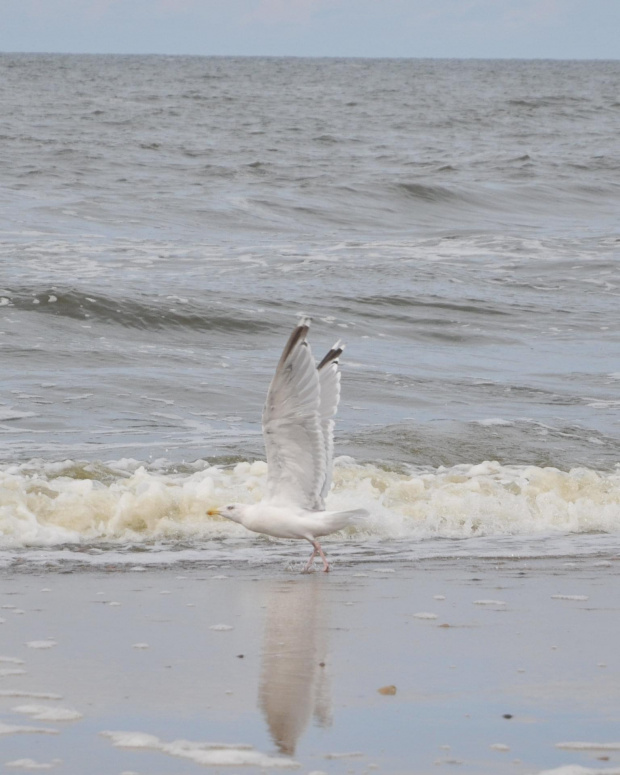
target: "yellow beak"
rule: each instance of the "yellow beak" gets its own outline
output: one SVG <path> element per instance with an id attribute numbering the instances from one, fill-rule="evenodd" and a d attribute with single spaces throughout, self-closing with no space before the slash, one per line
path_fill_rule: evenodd
<path id="1" fill-rule="evenodd" d="M 219 509 L 215 508 L 213 509 L 209 509 L 206 513 L 210 516 L 219 516 L 220 514 Z"/>

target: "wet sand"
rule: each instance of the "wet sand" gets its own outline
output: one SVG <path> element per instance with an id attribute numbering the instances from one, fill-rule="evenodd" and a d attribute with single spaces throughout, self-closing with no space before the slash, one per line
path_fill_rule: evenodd
<path id="1" fill-rule="evenodd" d="M 410 567 L 362 564 L 306 576 L 274 569 L 197 567 L 122 570 L 116 567 L 70 572 L 3 569 L 0 583 L 0 770 L 8 772 L 35 770 L 81 775 L 88 773 L 159 775 L 211 772 L 393 773 L 542 773 L 573 775 L 620 773 L 620 556 L 578 559 L 422 561 Z"/>

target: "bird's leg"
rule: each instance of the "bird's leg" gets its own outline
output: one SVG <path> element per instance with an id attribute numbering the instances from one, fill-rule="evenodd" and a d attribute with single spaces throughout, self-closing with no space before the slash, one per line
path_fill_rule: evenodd
<path id="1" fill-rule="evenodd" d="M 329 564 L 323 551 L 319 543 L 315 541 L 310 541 L 313 547 L 313 551 L 310 557 L 308 562 L 304 568 L 303 573 L 309 573 L 312 565 L 317 554 L 319 554 L 323 561 L 324 566 L 323 569 L 324 572 L 329 572 L 330 568 Z"/>
<path id="2" fill-rule="evenodd" d="M 318 545 L 313 542 L 312 543 L 314 549 L 310 557 L 308 562 L 304 568 L 302 572 L 306 573 L 310 572 L 312 566 L 315 558 L 317 554 L 317 546 Z"/>
<path id="3" fill-rule="evenodd" d="M 318 552 L 323 561 L 324 566 L 323 571 L 325 572 L 329 572 L 330 568 L 329 564 L 323 551 L 319 543 L 317 542 L 313 544 L 315 551 L 315 553 Z"/>

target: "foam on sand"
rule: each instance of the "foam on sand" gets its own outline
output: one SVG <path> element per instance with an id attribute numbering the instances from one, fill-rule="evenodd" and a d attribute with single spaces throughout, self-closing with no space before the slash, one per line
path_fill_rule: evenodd
<path id="1" fill-rule="evenodd" d="M 551 595 L 551 599 L 558 600 L 586 601 L 588 600 L 588 596 L 584 595 L 575 595 L 559 594 Z"/>
<path id="2" fill-rule="evenodd" d="M 0 468 L 0 549 L 107 541 L 142 543 L 159 539 L 215 538 L 247 535 L 242 527 L 224 519 L 207 516 L 207 510 L 231 502 L 257 503 L 265 494 L 267 466 L 263 461 L 240 463 L 231 468 L 210 465 L 201 460 L 179 472 L 168 463 L 147 468 L 135 461 L 124 460 L 103 464 L 33 462 Z M 372 464 L 359 464 L 349 458 L 338 458 L 334 470 L 334 486 L 326 505 L 333 510 L 367 509 L 372 517 L 346 531 L 358 541 L 370 538 L 465 538 L 475 536 L 597 532 L 620 533 L 620 470 L 608 473 L 580 467 L 567 472 L 533 466 L 504 466 L 494 462 L 434 469 L 413 468 L 391 470 Z"/>
<path id="3" fill-rule="evenodd" d="M 555 747 L 566 750 L 575 750 L 584 751 L 595 750 L 620 751 L 620 742 L 603 743 L 591 742 L 561 742 L 555 744 Z"/>
<path id="4" fill-rule="evenodd" d="M 620 775 L 620 768 L 616 767 L 610 768 L 596 768 L 584 767 L 580 765 L 572 764 L 574 765 L 566 765 L 556 768 L 539 772 L 535 775 Z"/>
<path id="5" fill-rule="evenodd" d="M 0 690 L 0 697 L 20 698 L 37 699 L 58 700 L 62 700 L 62 695 L 54 693 L 42 692 L 34 692 L 10 689 L 8 690 Z"/>
<path id="6" fill-rule="evenodd" d="M 30 704 L 17 706 L 12 709 L 12 712 L 24 714 L 29 716 L 35 720 L 48 721 L 74 721 L 82 718 L 83 716 L 80 712 L 67 708 L 52 707 L 43 705 Z"/>
<path id="7" fill-rule="evenodd" d="M 207 766 L 249 766 L 283 768 L 296 768 L 300 766 L 298 762 L 286 757 L 271 757 L 258 751 L 247 745 L 234 745 L 194 742 L 183 740 L 177 740 L 167 743 L 163 742 L 156 736 L 138 732 L 125 732 L 103 731 L 101 735 L 108 738 L 115 747 L 123 748 L 152 750 L 187 759 L 199 764 Z"/>
<path id="8" fill-rule="evenodd" d="M 4 735 L 21 734 L 59 734 L 58 730 L 49 728 L 39 727 L 25 726 L 4 724 L 3 722 L 0 722 L 0 736 Z"/>
<path id="9" fill-rule="evenodd" d="M 505 606 L 507 602 L 498 600 L 490 599 L 481 599 L 474 601 L 474 605 L 485 606 Z"/>

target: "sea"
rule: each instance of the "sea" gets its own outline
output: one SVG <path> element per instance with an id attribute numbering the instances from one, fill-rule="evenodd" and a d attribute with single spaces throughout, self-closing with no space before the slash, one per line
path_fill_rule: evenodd
<path id="1" fill-rule="evenodd" d="M 198 564 L 216 567 L 295 568 L 307 559 L 306 545 L 262 537 L 206 512 L 231 501 L 256 502 L 265 492 L 267 470 L 261 431 L 261 408 L 283 345 L 302 314 L 312 318 L 310 340 L 317 359 L 339 338 L 347 345 L 342 360 L 342 398 L 336 427 L 334 483 L 328 509 L 367 508 L 368 520 L 324 541 L 335 568 L 364 563 L 412 563 L 424 558 L 494 557 L 620 560 L 620 61 L 337 59 L 1 54 L 0 67 L 0 566 L 72 569 Z"/>

